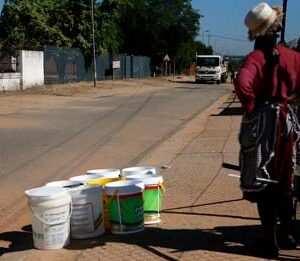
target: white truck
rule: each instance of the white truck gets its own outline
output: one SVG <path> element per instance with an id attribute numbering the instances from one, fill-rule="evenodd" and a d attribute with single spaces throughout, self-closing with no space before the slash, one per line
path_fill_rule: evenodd
<path id="1" fill-rule="evenodd" d="M 196 83 L 200 82 L 213 81 L 218 83 L 222 82 L 226 82 L 228 75 L 228 73 L 227 64 L 223 62 L 222 56 L 218 55 L 196 55 L 196 66 L 195 79 Z"/>

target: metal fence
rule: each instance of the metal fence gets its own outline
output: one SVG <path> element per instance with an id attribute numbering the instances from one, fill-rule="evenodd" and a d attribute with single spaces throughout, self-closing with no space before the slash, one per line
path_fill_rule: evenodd
<path id="1" fill-rule="evenodd" d="M 0 73 L 11 72 L 18 72 L 19 70 L 18 62 L 17 57 L 17 55 L 15 55 L 5 52 L 1 51 L 0 54 Z"/>
<path id="2" fill-rule="evenodd" d="M 89 61 L 85 60 L 83 55 L 79 49 L 69 48 L 64 48 L 46 47 L 44 50 L 44 62 L 45 84 L 63 83 L 79 81 L 93 81 L 93 67 L 90 59 Z M 107 54 L 96 56 L 97 80 L 114 79 L 139 78 L 149 77 L 151 74 L 150 62 L 151 64 L 150 57 L 140 56 L 132 56 L 120 54 L 112 56 Z"/>

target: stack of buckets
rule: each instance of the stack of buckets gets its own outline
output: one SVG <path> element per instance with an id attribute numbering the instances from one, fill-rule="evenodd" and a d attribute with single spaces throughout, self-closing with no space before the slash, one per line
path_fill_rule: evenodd
<path id="1" fill-rule="evenodd" d="M 35 248 L 42 249 L 58 249 L 67 246 L 70 242 L 70 236 L 75 239 L 81 239 L 94 238 L 102 235 L 106 232 L 110 232 L 113 234 L 127 234 L 136 233 L 144 229 L 144 224 L 155 224 L 161 222 L 161 205 L 163 189 L 163 177 L 158 175 L 154 167 L 146 166 L 121 169 L 99 169 L 87 171 L 85 175 L 77 176 L 73 177 L 68 180 L 56 181 L 48 183 L 45 186 L 28 190 L 25 191 L 31 212 L 33 236 L 33 241 Z"/>

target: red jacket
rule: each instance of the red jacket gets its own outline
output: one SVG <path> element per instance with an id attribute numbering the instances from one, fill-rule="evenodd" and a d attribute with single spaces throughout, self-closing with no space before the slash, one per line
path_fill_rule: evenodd
<path id="1" fill-rule="evenodd" d="M 262 51 L 258 50 L 251 52 L 245 59 L 234 82 L 235 90 L 245 111 L 249 113 L 254 109 L 256 100 L 260 98 L 262 99 L 271 97 L 275 97 L 281 100 L 285 101 L 292 95 L 296 93 L 300 93 L 300 54 L 292 50 L 281 45 L 277 46 L 279 53 L 279 63 L 274 66 L 267 64 L 265 57 Z"/>

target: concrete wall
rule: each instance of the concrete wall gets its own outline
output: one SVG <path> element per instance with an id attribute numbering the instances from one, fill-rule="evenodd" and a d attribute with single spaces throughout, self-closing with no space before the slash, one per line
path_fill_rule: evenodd
<path id="1" fill-rule="evenodd" d="M 20 90 L 21 77 L 21 73 L 0 73 L 0 92 L 7 91 L 15 91 Z"/>
<path id="2" fill-rule="evenodd" d="M 41 51 L 27 51 L 21 50 L 23 51 L 20 51 L 19 61 L 21 74 L 22 75 L 21 82 L 21 88 L 24 90 L 37 85 L 43 85 L 44 83 L 44 53 Z"/>
<path id="3" fill-rule="evenodd" d="M 25 51 L 23 50 L 19 52 L 18 69 L 17 67 L 18 72 L 14 73 L 0 73 L 0 91 L 8 91 L 25 90 L 31 87 L 35 86 L 44 85 L 44 53 L 40 51 Z"/>

